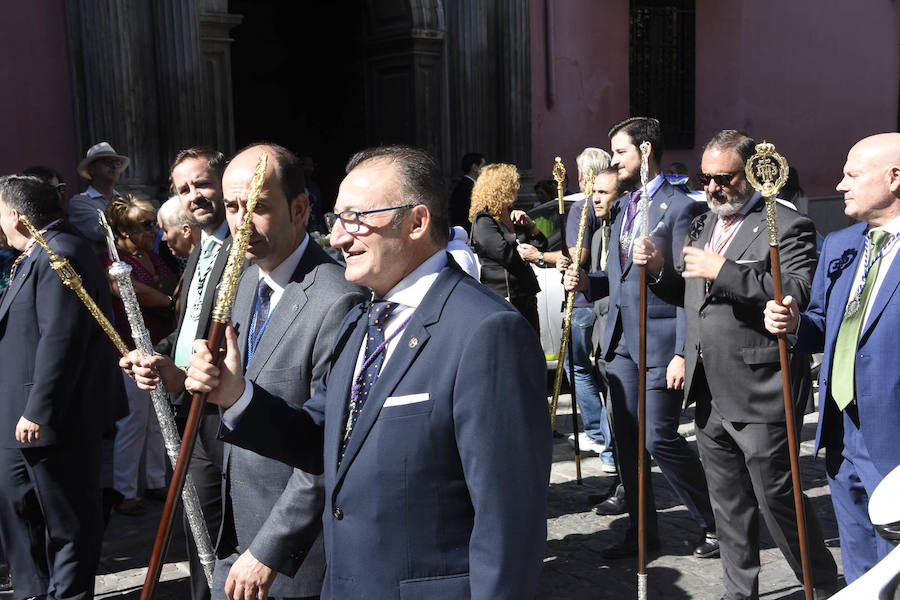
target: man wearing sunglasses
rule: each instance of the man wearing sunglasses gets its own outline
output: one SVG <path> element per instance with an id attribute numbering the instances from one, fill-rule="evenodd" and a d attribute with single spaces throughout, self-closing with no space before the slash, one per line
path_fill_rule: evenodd
<path id="1" fill-rule="evenodd" d="M 715 135 L 705 146 L 698 180 L 703 184 L 709 211 L 694 220 L 677 269 L 665 265 L 654 243 L 643 238 L 635 243 L 634 263 L 647 265 L 651 273 L 663 272 L 653 292 L 685 306 L 686 319 L 685 354 L 685 405 L 696 403 L 696 434 L 718 528 L 727 599 L 758 599 L 759 549 L 758 521 L 761 512 L 767 528 L 799 580 L 803 581 L 789 459 L 778 342 L 763 329 L 763 308 L 774 292 L 764 203 L 745 177 L 744 164 L 755 153 L 755 141 L 741 131 L 725 130 Z M 804 306 L 809 300 L 811 281 L 816 262 L 814 226 L 810 220 L 780 202 L 776 208 L 783 289 Z M 821 528 L 809 502 L 804 498 L 808 541 L 814 587 L 826 588 L 835 584 L 836 564 L 824 543 Z M 799 429 L 810 392 L 809 356 L 793 355 L 791 369 L 797 423 L 789 424 Z"/>
<path id="2" fill-rule="evenodd" d="M 442 175 L 433 157 L 422 151 L 400 145 L 360 151 L 351 159 L 329 222 L 332 245 L 343 252 L 346 280 L 370 287 L 374 300 L 351 310 L 338 333 L 324 381 L 300 411 L 289 406 L 262 381 L 247 386 L 241 376 L 235 334 L 228 330 L 226 356 L 220 370 L 202 345 L 196 345 L 187 382 L 188 389 L 211 392 L 208 399 L 224 408 L 225 439 L 300 467 L 321 463 L 324 442 L 325 511 L 323 517 L 327 570 L 321 598 L 534 598 L 546 540 L 546 501 L 551 455 L 551 432 L 544 388 L 545 366 L 538 337 L 518 311 L 462 271 L 447 254 L 448 222 Z"/>

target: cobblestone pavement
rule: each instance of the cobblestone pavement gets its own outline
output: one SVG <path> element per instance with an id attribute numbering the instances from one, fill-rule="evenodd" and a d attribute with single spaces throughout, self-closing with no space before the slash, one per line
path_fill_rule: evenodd
<path id="1" fill-rule="evenodd" d="M 609 561 L 601 556 L 602 549 L 620 539 L 628 524 L 627 515 L 606 517 L 595 515 L 591 509 L 588 496 L 605 492 L 613 478 L 603 473 L 599 457 L 591 452 L 582 454 L 583 485 L 577 485 L 572 449 L 564 436 L 555 438 L 554 456 L 548 505 L 548 543 L 538 598 L 550 600 L 587 600 L 636 598 L 637 558 Z M 650 473 L 657 503 L 662 552 L 648 564 L 648 597 L 652 599 L 718 599 L 724 594 L 720 559 L 695 559 L 690 553 L 701 535 L 695 523 L 654 464 Z M 821 523 L 827 544 L 841 569 L 837 530 L 824 471 L 824 459 L 814 460 L 812 454 L 816 418 L 815 414 L 806 417 L 802 433 L 800 465 L 803 486 Z M 759 590 L 761 599 L 802 600 L 804 591 L 761 522 L 761 569 Z M 569 397 L 561 397 L 556 429 L 565 434 L 571 433 L 571 411 Z M 680 430 L 694 447 L 692 411 L 683 416 Z"/>
<path id="2" fill-rule="evenodd" d="M 538 598 L 549 600 L 588 600 L 636 598 L 636 558 L 610 561 L 601 557 L 601 550 L 619 539 L 628 524 L 625 516 L 603 517 L 592 513 L 588 496 L 605 492 L 613 478 L 601 472 L 600 460 L 595 453 L 585 452 L 582 458 L 583 485 L 576 484 L 573 451 L 564 436 L 556 438 L 548 506 L 548 539 Z M 719 599 L 724 592 L 721 580 L 721 567 L 719 559 L 694 559 L 691 551 L 700 534 L 692 520 L 654 465 L 651 476 L 658 504 L 662 552 L 648 564 L 648 593 L 650 599 Z M 130 517 L 114 514 L 105 536 L 101 564 L 96 581 L 97 599 L 138 600 L 162 508 L 161 502 L 145 502 L 149 511 L 142 517 Z M 808 415 L 802 432 L 801 465 L 804 487 L 822 524 L 828 544 L 840 566 L 840 550 L 822 461 L 811 457 L 815 415 Z M 760 594 L 762 599 L 802 600 L 804 592 L 762 524 Z M 179 518 L 157 595 L 158 600 L 183 600 L 189 597 L 184 537 Z M 571 433 L 570 404 L 568 396 L 561 396 L 557 426 L 561 434 Z M 683 416 L 681 431 L 693 445 L 691 414 Z M 6 600 L 14 596 L 5 592 L 0 599 Z"/>

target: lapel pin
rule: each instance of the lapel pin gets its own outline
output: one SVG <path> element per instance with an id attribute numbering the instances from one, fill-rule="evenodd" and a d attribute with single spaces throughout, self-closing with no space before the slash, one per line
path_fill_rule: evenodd
<path id="1" fill-rule="evenodd" d="M 418 343 L 418 339 L 415 337 L 411 337 L 408 343 L 408 347 L 411 348 L 415 348 Z"/>
<path id="2" fill-rule="evenodd" d="M 666 203 L 662 203 L 661 202 L 660 207 L 662 210 L 666 210 L 667 209 L 667 205 Z"/>
<path id="3" fill-rule="evenodd" d="M 759 228 L 758 224 L 755 228 L 754 226 L 753 233 L 757 233 L 759 229 Z"/>
<path id="4" fill-rule="evenodd" d="M 296 303 L 292 305 L 292 311 L 295 312 L 299 311 L 299 307 L 300 308 L 299 304 Z"/>

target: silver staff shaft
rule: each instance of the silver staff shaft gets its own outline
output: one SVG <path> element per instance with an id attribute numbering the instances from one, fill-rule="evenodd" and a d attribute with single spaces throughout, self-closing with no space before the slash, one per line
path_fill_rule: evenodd
<path id="1" fill-rule="evenodd" d="M 202 509 L 192 477 L 189 472 L 182 493 L 182 499 L 185 513 L 209 587 L 212 588 L 215 557 L 210 536 L 202 513 Z M 141 356 L 153 356 L 153 349 L 149 333 L 145 325 L 131 279 L 132 268 L 126 263 L 120 261 L 114 263 L 108 271 L 115 278 L 131 329 L 132 337 Z M 165 389 L 161 383 L 150 393 L 169 459 L 174 468 L 180 449 L 180 440 L 174 420 L 170 411 Z"/>

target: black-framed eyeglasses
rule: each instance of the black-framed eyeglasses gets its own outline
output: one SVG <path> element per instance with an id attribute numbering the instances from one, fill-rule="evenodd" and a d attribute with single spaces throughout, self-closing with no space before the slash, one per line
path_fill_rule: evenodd
<path id="1" fill-rule="evenodd" d="M 397 210 L 408 209 L 417 206 L 422 203 L 414 203 L 384 208 L 362 211 L 347 210 L 337 213 L 329 212 L 324 215 L 326 225 L 330 233 L 334 226 L 339 219 L 346 233 L 358 233 L 362 222 L 361 217 L 373 214 Z"/>
<path id="2" fill-rule="evenodd" d="M 704 186 L 708 186 L 711 181 L 715 181 L 716 184 L 721 187 L 728 186 L 736 175 L 743 171 L 737 171 L 729 173 L 717 174 L 697 173 L 697 177 L 700 183 Z"/>
<path id="3" fill-rule="evenodd" d="M 138 225 L 146 232 L 156 231 L 158 229 L 158 225 L 157 221 L 148 219 L 148 220 L 139 221 Z"/>
<path id="4" fill-rule="evenodd" d="M 67 188 L 66 183 L 60 183 L 54 186 L 54 187 L 57 192 L 58 193 L 63 194 L 61 193 L 65 193 Z"/>

